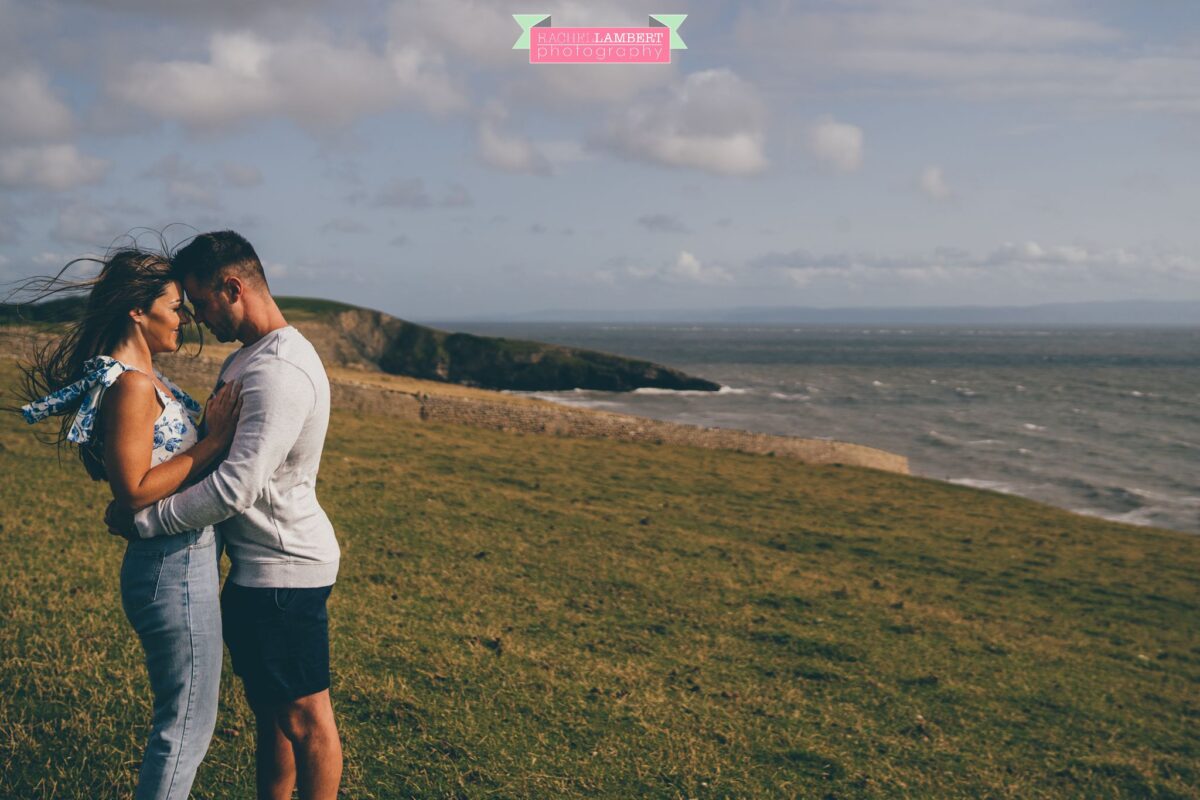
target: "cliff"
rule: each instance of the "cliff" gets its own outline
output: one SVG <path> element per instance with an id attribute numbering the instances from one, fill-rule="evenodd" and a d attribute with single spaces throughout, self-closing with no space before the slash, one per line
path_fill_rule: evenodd
<path id="1" fill-rule="evenodd" d="M 279 303 L 291 320 L 312 340 L 328 363 L 365 366 L 393 374 L 491 389 L 525 391 L 583 389 L 626 391 L 644 387 L 713 391 L 720 389 L 719 384 L 651 362 L 577 348 L 521 340 L 445 332 L 399 319 L 377 311 L 348 307 L 306 317 L 297 306 L 304 301 L 286 299 Z"/>

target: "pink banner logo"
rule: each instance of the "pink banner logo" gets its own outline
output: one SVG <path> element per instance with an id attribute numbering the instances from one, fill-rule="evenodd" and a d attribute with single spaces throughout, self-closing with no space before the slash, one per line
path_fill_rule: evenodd
<path id="1" fill-rule="evenodd" d="M 530 49 L 530 64 L 594 63 L 671 63 L 671 49 L 687 49 L 676 29 L 687 15 L 651 15 L 648 27 L 603 27 L 551 28 L 549 15 L 513 15 L 524 31 L 513 49 Z"/>

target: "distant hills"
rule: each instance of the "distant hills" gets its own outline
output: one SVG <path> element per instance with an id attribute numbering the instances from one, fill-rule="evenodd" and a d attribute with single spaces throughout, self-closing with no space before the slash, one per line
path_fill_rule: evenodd
<path id="1" fill-rule="evenodd" d="M 526 313 L 481 315 L 459 321 L 485 322 L 676 323 L 727 324 L 975 326 L 982 325 L 1094 326 L 1200 326 L 1200 302 L 1134 301 L 1042 304 L 1031 306 L 948 306 L 902 307 L 824 308 L 782 306 L 684 310 L 668 309 L 629 311 L 607 310 L 552 309 Z"/>
<path id="2" fill-rule="evenodd" d="M 277 301 L 291 323 L 299 327 L 318 349 L 326 363 L 380 370 L 388 373 L 492 389 L 530 391 L 568 390 L 577 388 L 611 391 L 629 391 L 639 388 L 718 391 L 721 385 L 651 362 L 577 348 L 521 340 L 452 333 L 408 322 L 381 312 L 323 299 L 277 297 Z M 52 324 L 76 318 L 83 304 L 82 298 L 66 298 L 33 305 L 0 305 L 0 324 Z"/>

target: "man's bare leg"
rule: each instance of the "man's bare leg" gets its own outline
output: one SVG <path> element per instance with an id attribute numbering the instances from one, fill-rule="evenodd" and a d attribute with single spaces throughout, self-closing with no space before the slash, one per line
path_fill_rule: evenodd
<path id="1" fill-rule="evenodd" d="M 292 767 L 301 800 L 336 800 L 343 764 L 341 744 L 333 712 L 329 690 L 322 691 L 277 706 L 275 720 L 278 728 L 290 743 L 294 759 Z"/>
<path id="2" fill-rule="evenodd" d="M 296 766 L 292 744 L 277 723 L 276 710 L 272 705 L 254 708 L 257 726 L 256 753 L 257 794 L 258 800 L 291 800 L 296 782 Z"/>

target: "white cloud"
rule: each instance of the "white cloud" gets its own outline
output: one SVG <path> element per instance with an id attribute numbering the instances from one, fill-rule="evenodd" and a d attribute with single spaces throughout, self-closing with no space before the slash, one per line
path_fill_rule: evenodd
<path id="1" fill-rule="evenodd" d="M 686 233 L 690 232 L 685 224 L 676 217 L 663 213 L 642 215 L 637 219 L 637 223 L 650 232 L 665 233 Z"/>
<path id="2" fill-rule="evenodd" d="M 394 178 L 382 188 L 376 195 L 373 202 L 376 206 L 414 209 L 428 208 L 434 204 L 432 198 L 426 189 L 422 178 Z"/>
<path id="3" fill-rule="evenodd" d="M 5 197 L 0 196 L 0 245 L 18 243 L 24 232 L 24 227 L 18 218 L 17 206 Z"/>
<path id="4" fill-rule="evenodd" d="M 224 180 L 227 185 L 239 188 L 248 188 L 260 185 L 263 180 L 262 171 L 252 165 L 233 162 L 227 162 L 222 165 L 221 169 Z"/>
<path id="5" fill-rule="evenodd" d="M 410 48 L 392 47 L 380 54 L 362 44 L 337 44 L 313 37 L 272 41 L 253 33 L 216 33 L 210 40 L 207 61 L 136 62 L 123 70 L 109 83 L 109 91 L 117 100 L 147 113 L 202 129 L 218 128 L 253 118 L 283 115 L 307 127 L 321 130 L 342 128 L 361 116 L 376 113 L 408 100 L 438 113 L 462 108 L 466 101 L 438 65 Z"/>
<path id="6" fill-rule="evenodd" d="M 16 147 L 0 151 L 0 185 L 7 188 L 24 189 L 32 188 L 59 191 L 99 182 L 104 178 L 111 166 L 109 161 L 80 153 L 74 145 L 66 144 Z"/>
<path id="7" fill-rule="evenodd" d="M 116 12 L 147 14 L 163 17 L 184 19 L 194 22 L 245 22 L 248 16 L 255 16 L 281 9 L 291 15 L 323 6 L 334 5 L 326 0 L 257 0 L 253 3 L 247 3 L 242 0 L 210 0 L 200 3 L 189 0 L 70 0 L 72 4 L 89 6 Z"/>
<path id="8" fill-rule="evenodd" d="M 985 0 L 858 0 L 852 3 L 780 6 L 760 3 L 742 3 L 734 29 L 738 46 L 786 78 L 810 85 L 852 79 L 868 79 L 873 92 L 884 95 L 954 97 L 982 100 L 1014 99 L 1065 100 L 1077 106 L 1115 110 L 1200 111 L 1200 54 L 1185 46 L 1140 45 L 1119 30 L 1078 16 L 1068 4 L 999 4 Z"/>
<path id="9" fill-rule="evenodd" d="M 54 93 L 45 74 L 39 70 L 27 67 L 13 70 L 0 76 L 0 139 L 12 142 L 26 142 L 62 139 L 70 135 L 73 127 L 73 116 L 70 110 Z"/>
<path id="10" fill-rule="evenodd" d="M 468 190 L 460 184 L 455 183 L 449 184 L 440 198 L 435 198 L 426 187 L 424 181 L 418 177 L 392 179 L 379 190 L 371 201 L 377 207 L 401 208 L 414 210 L 425 209 L 437 206 L 445 208 L 460 208 L 472 205 L 473 200 Z"/>
<path id="11" fill-rule="evenodd" d="M 954 194 L 946 181 L 942 168 L 932 165 L 925 168 L 918 177 L 918 186 L 923 193 L 935 200 L 944 200 L 949 198 Z"/>
<path id="12" fill-rule="evenodd" d="M 825 166 L 837 172 L 853 172 L 862 167 L 864 136 L 862 129 L 854 125 L 837 121 L 831 116 L 825 115 L 808 129 L 807 143 L 810 154 Z"/>
<path id="13" fill-rule="evenodd" d="M 280 262 L 274 262 L 268 261 L 263 263 L 264 272 L 268 278 L 283 278 L 288 276 L 291 271 L 288 265 Z"/>
<path id="14" fill-rule="evenodd" d="M 652 98 L 623 110 L 611 119 L 605 132 L 595 144 L 625 157 L 677 167 L 698 169 L 718 174 L 743 176 L 761 172 L 767 165 L 764 149 L 765 105 L 755 87 L 725 68 L 692 73 L 682 84 L 673 88 L 666 97 Z"/>
<path id="15" fill-rule="evenodd" d="M 590 160 L 593 156 L 592 152 L 587 149 L 579 142 L 571 140 L 548 140 L 538 142 L 538 150 L 554 165 L 563 165 Z"/>
<path id="16" fill-rule="evenodd" d="M 705 266 L 691 253 L 687 251 L 681 251 L 675 261 L 666 274 L 671 277 L 684 281 L 706 284 L 715 284 L 728 283 L 732 281 L 732 275 L 721 267 L 715 266 Z"/>
<path id="17" fill-rule="evenodd" d="M 520 63 L 520 54 L 511 49 L 521 30 L 511 16 L 511 11 L 496 3 L 483 0 L 409 0 L 393 4 L 389 13 L 389 29 L 393 43 L 414 46 L 433 46 L 453 53 L 458 57 L 480 64 L 495 67 Z"/>
<path id="18" fill-rule="evenodd" d="M 724 268 L 714 265 L 705 266 L 693 253 L 682 249 L 674 260 L 655 266 L 649 266 L 624 258 L 619 258 L 611 261 L 611 266 L 622 266 L 626 275 L 640 281 L 682 284 L 719 285 L 733 283 L 733 275 Z M 609 269 L 603 269 L 593 274 L 594 278 L 606 283 L 613 283 L 614 273 Z"/>
<path id="19" fill-rule="evenodd" d="M 191 207 L 215 210 L 221 207 L 216 193 L 214 176 L 187 163 L 178 153 L 168 155 L 156 162 L 143 172 L 143 176 L 160 180 L 163 184 L 168 204 L 171 208 Z"/>
<path id="20" fill-rule="evenodd" d="M 118 219 L 112 210 L 81 202 L 74 202 L 60 209 L 55 223 L 50 232 L 51 238 L 60 242 L 104 249 L 133 228 L 128 222 Z"/>
<path id="21" fill-rule="evenodd" d="M 494 101 L 480 118 L 477 133 L 477 154 L 485 164 L 504 171 L 548 176 L 552 171 L 550 162 L 534 143 L 524 137 L 504 132 L 502 127 L 508 115 L 506 110 Z"/>
<path id="22" fill-rule="evenodd" d="M 646 90 L 668 84 L 677 77 L 675 66 L 657 65 L 649 70 L 642 65 L 556 65 L 552 68 L 530 68 L 527 51 L 513 51 L 512 46 L 521 32 L 511 15 L 514 9 L 486 0 L 409 0 L 392 4 L 388 26 L 393 46 L 406 48 L 443 64 L 451 60 L 461 73 L 486 73 L 488 79 L 501 81 L 500 95 L 507 100 L 519 99 L 529 106 L 590 107 L 628 102 Z M 631 2 L 601 1 L 584 3 L 573 0 L 551 0 L 537 9 L 551 15 L 554 25 L 576 27 L 621 25 L 646 26 L 648 10 Z"/>
<path id="23" fill-rule="evenodd" d="M 775 275 L 795 285 L 806 285 L 818 279 L 830 279 L 836 281 L 898 279 L 902 281 L 930 283 L 995 278 L 1043 281 L 1055 278 L 1074 281 L 1097 279 L 1124 282 L 1143 276 L 1152 276 L 1166 280 L 1200 280 L 1200 258 L 1182 252 L 1159 248 L 1086 247 L 1081 245 L 1042 245 L 1035 241 L 1004 243 L 987 253 L 979 254 L 955 248 L 939 248 L 924 254 L 884 255 L 873 253 L 840 253 L 816 254 L 803 250 L 771 253 L 752 259 L 747 266 L 758 274 Z"/>

